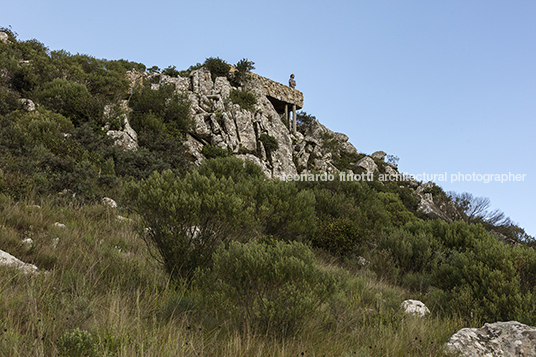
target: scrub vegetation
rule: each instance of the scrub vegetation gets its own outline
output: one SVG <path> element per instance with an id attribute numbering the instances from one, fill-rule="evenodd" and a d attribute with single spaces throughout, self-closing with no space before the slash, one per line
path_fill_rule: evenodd
<path id="1" fill-rule="evenodd" d="M 38 267 L 40 274 L 27 274 L 0 265 L 0 356 L 443 356 L 442 344 L 461 327 L 479 327 L 486 322 L 515 320 L 536 326 L 536 254 L 533 239 L 500 212 L 488 212 L 489 201 L 466 194 L 446 193 L 437 185 L 428 189 L 435 199 L 450 205 L 452 222 L 432 220 L 417 211 L 418 201 L 409 182 L 348 181 L 304 182 L 267 181 L 260 167 L 209 146 L 210 157 L 196 168 L 181 145 L 191 125 L 189 101 L 164 84 L 155 89 L 141 85 L 131 90 L 125 75 L 128 69 L 147 70 L 142 64 L 122 60 L 109 61 L 63 51 L 51 51 L 36 40 L 18 41 L 11 29 L 1 29 L 9 35 L 10 44 L 0 44 L 0 249 Z M 122 114 L 119 103 L 128 99 L 132 124 L 139 136 L 140 149 L 128 152 L 116 147 L 101 127 L 122 124 L 103 115 L 105 106 L 111 106 L 118 119 Z M 404 299 L 420 299 L 432 310 L 425 319 L 407 315 L 399 308 Z M 212 72 L 227 76 L 229 71 L 220 58 L 207 59 Z M 262 141 L 268 151 L 277 149 L 277 141 L 268 135 Z M 39 104 L 35 111 L 24 110 L 21 97 Z M 116 209 L 103 203 L 102 197 L 111 197 L 119 203 Z M 171 66 L 164 71 L 177 76 L 186 73 Z M 317 119 L 305 113 L 300 118 L 302 124 Z M 253 62 L 244 60 L 239 68 L 252 68 Z"/>

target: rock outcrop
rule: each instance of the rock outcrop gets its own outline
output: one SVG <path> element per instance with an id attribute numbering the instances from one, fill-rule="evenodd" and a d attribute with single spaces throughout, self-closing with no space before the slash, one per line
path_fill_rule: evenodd
<path id="1" fill-rule="evenodd" d="M 298 174 L 295 159 L 302 170 L 308 168 L 324 171 L 337 172 L 330 160 L 332 155 L 322 145 L 326 138 L 340 140 L 341 149 L 350 152 L 358 152 L 348 141 L 348 137 L 343 134 L 332 132 L 317 122 L 311 125 L 308 134 L 304 135 L 300 133 L 291 134 L 285 123 L 284 116 L 274 106 L 274 98 L 281 102 L 287 101 L 301 109 L 303 102 L 303 94 L 291 88 L 252 73 L 251 79 L 240 88 L 233 87 L 226 77 L 213 78 L 209 70 L 203 67 L 191 72 L 189 78 L 175 77 L 158 74 L 150 74 L 134 71 L 126 73 L 132 88 L 147 80 L 151 82 L 151 88 L 156 89 L 163 84 L 172 84 L 178 92 L 185 94 L 191 102 L 191 113 L 194 123 L 193 131 L 187 135 L 185 146 L 198 164 L 205 158 L 202 152 L 204 145 L 212 145 L 229 151 L 240 158 L 254 161 L 260 165 L 268 178 L 282 178 L 286 175 Z M 124 125 L 125 129 L 118 131 L 108 130 L 108 134 L 116 139 L 116 144 L 128 149 L 137 148 L 135 133 L 132 133 L 125 115 Z M 253 94 L 256 100 L 253 110 L 243 108 L 231 100 L 231 91 L 247 91 Z M 277 149 L 267 150 L 260 138 L 264 134 L 277 140 Z"/>
<path id="2" fill-rule="evenodd" d="M 25 274 L 32 274 L 39 273 L 39 269 L 35 265 L 23 262 L 10 254 L 1 250 L 0 251 L 0 266 L 7 266 L 12 267 L 19 270 Z"/>
<path id="3" fill-rule="evenodd" d="M 138 150 L 138 143 L 137 134 L 135 130 L 131 127 L 128 118 L 129 109 L 128 106 L 127 101 L 122 101 L 120 104 L 120 108 L 123 112 L 119 116 L 119 120 L 122 125 L 122 130 L 108 130 L 109 126 L 104 128 L 107 130 L 106 134 L 115 140 L 115 145 L 119 146 L 126 150 Z M 107 120 L 111 120 L 112 116 L 112 110 L 111 106 L 106 106 L 104 109 L 104 116 Z"/>
<path id="4" fill-rule="evenodd" d="M 193 126 L 191 132 L 186 135 L 184 146 L 198 166 L 205 158 L 203 148 L 208 145 L 227 150 L 236 157 L 254 162 L 261 167 L 267 179 L 284 178 L 292 175 L 316 172 L 335 174 L 339 173 L 336 160 L 345 157 L 349 165 L 342 170 L 348 175 L 367 173 L 367 179 L 379 174 L 395 177 L 401 176 L 395 165 L 384 162 L 387 152 L 377 151 L 368 156 L 358 153 L 357 149 L 350 143 L 347 135 L 332 131 L 316 120 L 301 124 L 296 133 L 290 132 L 285 114 L 285 107 L 294 106 L 299 109 L 303 106 L 303 94 L 296 90 L 256 74 L 250 74 L 250 80 L 240 87 L 233 87 L 227 77 L 213 78 L 211 72 L 206 68 L 202 67 L 192 71 L 188 77 L 171 77 L 163 74 L 134 71 L 126 72 L 133 92 L 134 88 L 148 82 L 154 90 L 165 84 L 173 85 L 176 91 L 184 95 L 189 99 Z M 451 221 L 450 215 L 446 213 L 449 207 L 441 207 L 442 202 L 436 202 L 429 190 L 431 184 L 412 181 L 409 185 L 415 190 L 415 194 L 420 200 L 419 210 L 430 217 Z M 137 150 L 137 133 L 130 127 L 128 119 L 129 109 L 126 101 L 119 104 L 122 110 L 121 119 L 124 127 L 120 130 L 107 130 L 107 134 L 116 139 L 115 143 L 127 150 Z M 256 103 L 253 108 L 245 109 L 231 100 L 232 91 L 247 91 L 255 97 Z M 277 149 L 267 150 L 261 138 L 263 134 L 272 137 L 277 143 Z M 111 116 L 110 108 L 106 108 L 105 116 Z"/>
<path id="5" fill-rule="evenodd" d="M 456 353 L 460 356 L 473 357 L 512 357 L 517 356 L 532 357 L 536 356 L 536 328 L 514 321 L 508 322 L 498 322 L 489 324 L 485 324 L 482 328 L 466 328 L 462 329 L 453 335 L 447 342 L 445 346 L 446 350 L 452 353 Z"/>

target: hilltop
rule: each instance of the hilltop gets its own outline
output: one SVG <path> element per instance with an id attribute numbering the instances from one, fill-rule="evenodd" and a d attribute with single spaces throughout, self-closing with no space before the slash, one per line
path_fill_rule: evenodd
<path id="1" fill-rule="evenodd" d="M 303 93 L 252 72 L 255 64 L 245 58 L 233 66 L 218 58 L 209 58 L 184 70 L 151 68 L 127 60 L 107 60 L 49 49 L 37 40 L 21 41 L 9 29 L 1 29 L 0 40 L 0 249 L 24 262 L 25 270 L 2 266 L 0 310 L 0 355 L 122 356 L 139 355 L 362 355 L 442 355 L 447 338 L 462 327 L 479 327 L 485 322 L 516 320 L 534 326 L 536 258 L 533 239 L 498 211 L 488 212 L 489 201 L 464 193 L 446 193 L 436 184 L 401 175 L 396 156 L 380 151 L 369 154 L 359 152 L 344 134 L 331 131 L 306 110 L 307 96 Z M 407 299 L 421 299 L 432 311 L 426 318 L 409 315 L 400 306 Z"/>

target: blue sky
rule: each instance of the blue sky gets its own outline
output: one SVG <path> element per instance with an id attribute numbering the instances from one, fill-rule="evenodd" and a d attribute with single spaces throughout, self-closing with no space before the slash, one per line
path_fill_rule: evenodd
<path id="1" fill-rule="evenodd" d="M 211 56 L 235 63 L 244 57 L 254 61 L 258 74 L 286 84 L 290 73 L 296 73 L 297 88 L 305 94 L 304 110 L 334 131 L 345 132 L 359 152 L 370 153 L 380 150 L 399 157 L 399 170 L 414 174 L 447 174 L 447 182 L 436 182 L 447 191 L 469 192 L 478 197 L 490 197 L 493 209 L 499 209 L 531 234 L 536 235 L 534 200 L 536 196 L 536 168 L 532 164 L 536 146 L 534 139 L 536 112 L 536 2 L 532 0 L 501 1 L 495 0 L 435 1 L 431 0 L 303 1 L 206 1 L 95 1 L 91 2 L 19 0 L 4 3 L 0 15 L 0 26 L 11 26 L 22 40 L 36 38 L 53 50 L 61 49 L 108 59 L 126 59 L 162 68 L 172 65 L 184 69 Z M 496 183 L 472 182 L 451 182 L 452 175 L 480 174 L 526 174 L 524 181 Z"/>

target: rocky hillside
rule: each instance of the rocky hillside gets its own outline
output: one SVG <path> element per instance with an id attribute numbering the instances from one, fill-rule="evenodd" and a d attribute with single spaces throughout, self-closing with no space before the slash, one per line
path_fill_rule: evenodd
<path id="1" fill-rule="evenodd" d="M 487 212 L 486 200 L 467 194 L 445 193 L 440 187 L 400 174 L 395 157 L 380 150 L 369 155 L 359 152 L 342 133 L 332 132 L 304 110 L 293 114 L 307 102 L 301 92 L 253 73 L 253 63 L 245 59 L 233 66 L 216 57 L 179 72 L 173 65 L 163 70 L 124 60 L 110 61 L 64 51 L 52 51 L 36 40 L 21 41 L 7 28 L 0 35 L 0 355 L 95 356 L 303 355 L 350 356 L 444 356 L 459 352 L 466 355 L 529 355 L 533 352 L 536 296 L 536 253 L 533 239 L 499 212 Z"/>

